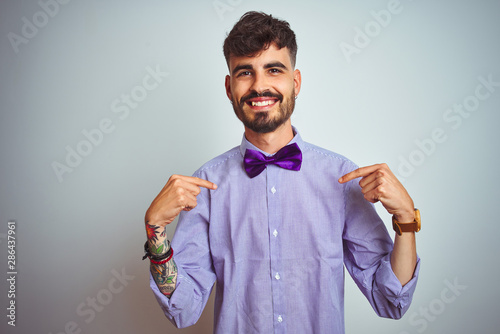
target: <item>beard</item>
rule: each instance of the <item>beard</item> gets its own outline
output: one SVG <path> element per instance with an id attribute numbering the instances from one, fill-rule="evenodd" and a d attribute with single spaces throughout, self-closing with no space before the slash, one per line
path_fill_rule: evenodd
<path id="1" fill-rule="evenodd" d="M 295 104 L 295 90 L 293 88 L 290 94 L 284 98 L 280 93 L 273 93 L 266 91 L 260 94 L 253 92 L 241 98 L 239 102 L 234 100 L 233 101 L 233 108 L 236 115 L 245 126 L 246 127 L 257 133 L 268 133 L 272 132 L 289 120 L 294 110 Z M 246 104 L 246 101 L 255 97 L 273 97 L 278 99 L 279 102 L 278 115 L 271 116 L 269 111 L 255 112 L 251 111 L 247 113 L 243 109 Z"/>

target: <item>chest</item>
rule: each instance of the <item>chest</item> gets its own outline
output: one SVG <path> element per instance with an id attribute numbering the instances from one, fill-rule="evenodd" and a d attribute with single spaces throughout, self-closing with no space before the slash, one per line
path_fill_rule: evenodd
<path id="1" fill-rule="evenodd" d="M 273 253 L 282 254 L 297 254 L 297 248 L 301 249 L 300 256 L 306 257 L 327 256 L 341 256 L 344 215 L 344 199 L 343 188 L 338 185 L 335 175 L 320 175 L 292 172 L 273 166 L 254 179 L 235 177 L 228 175 L 228 179 L 218 193 L 210 199 L 210 225 L 209 230 L 211 250 L 214 262 L 223 261 L 235 262 L 249 260 L 262 260 L 269 259 Z"/>

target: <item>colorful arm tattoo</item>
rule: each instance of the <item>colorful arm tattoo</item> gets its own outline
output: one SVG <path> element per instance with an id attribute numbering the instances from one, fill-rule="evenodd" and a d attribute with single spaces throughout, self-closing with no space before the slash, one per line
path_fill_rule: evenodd
<path id="1" fill-rule="evenodd" d="M 151 263 L 150 268 L 151 273 L 160 291 L 166 296 L 170 298 L 171 295 L 175 289 L 177 277 L 177 267 L 173 258 L 166 263 L 160 265 Z M 166 227 L 162 227 L 154 225 L 151 225 L 146 222 L 146 226 L 149 248 L 151 253 L 157 255 L 165 254 L 169 250 L 170 246 L 167 240 L 166 231 Z"/>

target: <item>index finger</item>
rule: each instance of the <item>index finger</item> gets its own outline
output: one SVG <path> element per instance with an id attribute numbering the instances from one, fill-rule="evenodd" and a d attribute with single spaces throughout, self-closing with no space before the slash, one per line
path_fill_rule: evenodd
<path id="1" fill-rule="evenodd" d="M 187 181 L 198 186 L 213 190 L 217 189 L 217 185 L 214 183 L 207 180 L 196 177 L 187 177 L 188 179 Z"/>
<path id="2" fill-rule="evenodd" d="M 361 167 L 355 170 L 350 172 L 339 178 L 338 182 L 341 183 L 345 183 L 357 178 L 362 177 L 369 175 L 378 169 L 378 165 L 373 165 L 371 166 Z"/>

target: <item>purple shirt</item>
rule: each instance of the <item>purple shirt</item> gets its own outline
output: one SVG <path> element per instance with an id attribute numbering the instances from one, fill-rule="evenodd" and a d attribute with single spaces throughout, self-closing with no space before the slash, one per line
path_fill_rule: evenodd
<path id="1" fill-rule="evenodd" d="M 344 333 L 344 265 L 377 314 L 383 317 L 400 318 L 409 307 L 416 285 L 420 259 L 411 282 L 402 287 L 391 268 L 390 259 L 393 243 L 385 226 L 370 203 L 364 199 L 357 180 L 340 185 L 337 179 L 358 167 L 343 156 L 303 142 L 298 132 L 290 143 L 296 142 L 302 151 L 303 159 L 301 171 L 293 171 L 270 165 L 257 177 L 250 179 L 244 171 L 243 156 L 247 148 L 259 150 L 244 138 L 241 145 L 219 156 L 202 166 L 194 175 L 218 184 L 218 190 L 201 189 L 196 209 L 181 213 L 172 245 L 178 270 L 177 286 L 170 299 L 160 293 L 152 277 L 149 284 L 166 315 L 177 327 L 191 326 L 198 320 L 216 281 L 214 333 Z"/>

